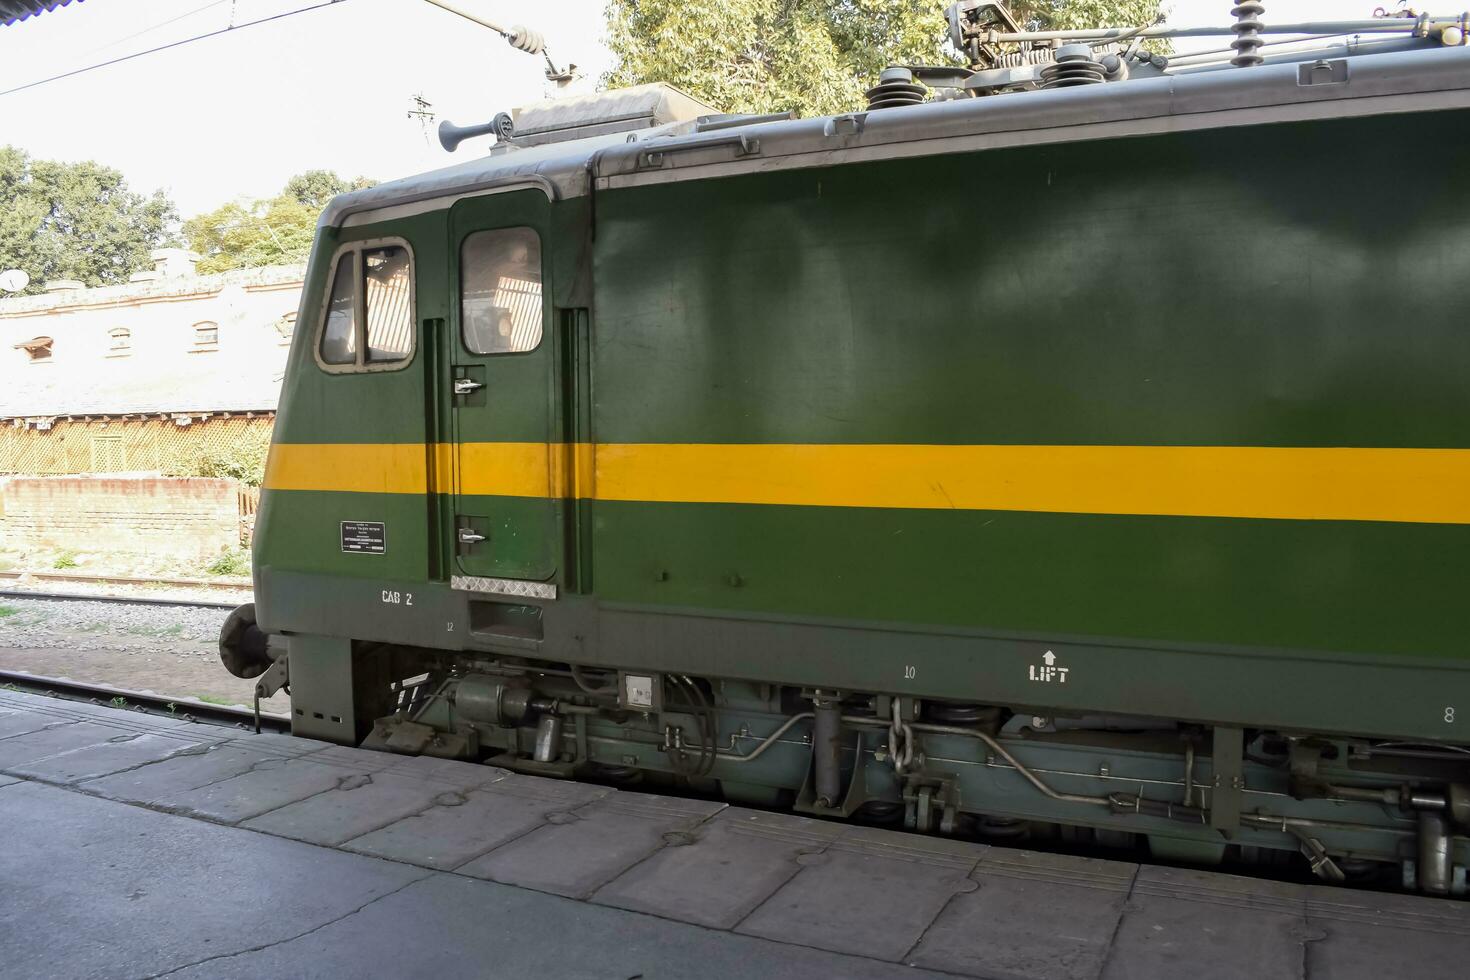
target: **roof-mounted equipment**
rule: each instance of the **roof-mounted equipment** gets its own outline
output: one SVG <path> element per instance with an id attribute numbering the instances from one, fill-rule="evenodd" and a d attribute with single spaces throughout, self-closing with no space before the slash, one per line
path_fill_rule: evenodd
<path id="1" fill-rule="evenodd" d="M 1038 89 L 1053 89 L 1138 78 L 1257 66 L 1266 63 L 1307 63 L 1332 58 L 1465 45 L 1470 34 L 1470 14 L 1438 18 L 1425 14 L 1389 14 L 1380 9 L 1371 20 L 1268 24 L 1263 19 L 1265 4 L 1259 0 L 1238 0 L 1230 10 L 1234 22 L 1224 26 L 1175 28 L 1159 23 L 1131 27 L 1038 31 L 1025 31 L 1002 3 L 985 0 L 960 0 L 945 9 L 951 43 L 969 63 L 972 74 L 962 82 L 960 95 L 990 95 Z M 1150 40 L 1189 37 L 1231 38 L 1223 47 L 1166 58 L 1143 47 Z M 1280 40 L 1265 40 L 1267 34 L 1283 36 Z"/>
<path id="2" fill-rule="evenodd" d="M 427 0 L 432 4 L 500 34 L 513 47 L 529 54 L 543 56 L 546 63 L 545 78 L 563 87 L 575 78 L 576 65 L 570 64 L 563 68 L 557 67 L 550 55 L 543 35 L 522 25 L 505 27 L 478 14 L 447 0 Z"/>
<path id="3" fill-rule="evenodd" d="M 460 127 L 446 120 L 439 127 L 440 144 L 451 153 L 465 139 L 493 132 L 501 145 L 526 147 L 625 132 L 630 133 L 670 124 L 712 120 L 712 124 L 703 128 L 719 128 L 724 117 L 719 111 L 669 84 L 654 83 L 580 96 L 568 96 L 536 103 L 499 114 L 488 123 Z M 750 122 L 746 117 L 733 117 L 733 123 Z"/>
<path id="4" fill-rule="evenodd" d="M 895 66 L 884 69 L 880 74 L 878 84 L 866 91 L 867 109 L 872 110 L 919 104 L 925 101 L 928 91 L 924 85 L 915 83 L 914 72 L 910 68 Z"/>

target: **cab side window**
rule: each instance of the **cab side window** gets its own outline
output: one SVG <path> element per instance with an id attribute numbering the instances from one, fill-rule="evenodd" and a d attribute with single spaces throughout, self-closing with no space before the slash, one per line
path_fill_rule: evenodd
<path id="1" fill-rule="evenodd" d="M 461 250 L 461 323 L 464 343 L 471 352 L 479 354 L 527 353 L 539 346 L 543 332 L 542 271 L 540 239 L 532 228 L 519 227 L 477 232 L 466 237 Z"/>
<path id="2" fill-rule="evenodd" d="M 326 302 L 318 350 L 321 363 L 330 370 L 371 370 L 402 366 L 412 357 L 414 340 L 412 261 L 410 252 L 404 245 L 363 243 L 340 250 Z"/>
<path id="3" fill-rule="evenodd" d="M 356 252 L 346 252 L 340 256 L 328 301 L 327 310 L 321 345 L 321 357 L 324 362 L 335 365 L 350 365 L 356 363 L 355 291 L 353 287 Z"/>

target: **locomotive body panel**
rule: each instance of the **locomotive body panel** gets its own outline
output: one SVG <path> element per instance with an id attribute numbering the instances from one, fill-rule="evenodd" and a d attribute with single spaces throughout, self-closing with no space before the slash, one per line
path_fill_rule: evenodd
<path id="1" fill-rule="evenodd" d="M 659 152 L 630 172 L 620 141 L 548 150 L 472 179 L 366 193 L 328 210 L 310 269 L 256 529 L 259 625 L 289 638 L 297 732 L 406 750 L 399 723 L 429 724 L 444 755 L 503 749 L 502 764 L 550 767 L 512 711 L 490 728 L 455 715 L 455 684 L 524 671 L 560 693 L 531 712 L 577 703 L 576 765 L 656 770 L 659 739 L 677 776 L 686 731 L 730 741 L 712 769 L 727 793 L 795 793 L 807 812 L 836 811 L 810 794 L 818 753 L 779 743 L 793 705 L 870 691 L 882 714 L 933 701 L 1033 719 L 1051 741 L 1026 743 L 1032 765 L 1076 765 L 1097 752 L 1153 775 L 1176 764 L 1170 751 L 1047 727 L 1065 717 L 1162 719 L 1190 745 L 1185 787 L 1193 787 L 1196 734 L 1215 725 L 1210 773 L 1229 775 L 1232 738 L 1393 739 L 1470 744 L 1470 603 L 1464 601 L 1470 526 L 1470 346 L 1455 285 L 1470 278 L 1470 220 L 1454 207 L 1455 175 L 1470 167 L 1469 108 L 1446 106 L 999 147 L 782 165 L 779 153 L 731 168 L 731 139 L 696 144 L 696 174 L 678 174 Z M 335 259 L 401 241 L 412 257 L 411 348 L 392 369 L 329 371 L 320 361 Z M 954 807 L 1123 830 L 1142 818 L 1091 811 L 1097 800 L 995 801 L 994 758 L 946 778 Z M 1329 845 L 1391 862 L 1402 820 L 1371 830 L 1363 796 Z M 914 806 L 910 783 L 860 737 L 844 778 Z M 1232 805 L 1224 800 L 1200 830 L 1146 817 L 1149 838 L 1209 853 Z M 577 673 L 582 668 L 688 701 L 643 707 Z M 1237 799 L 1233 838 L 1279 848 L 1281 832 L 1241 826 Z M 1232 777 L 1285 798 L 1285 776 L 1265 770 Z M 1418 173 L 1413 188 L 1365 188 L 1365 174 Z M 746 738 L 773 750 L 758 766 L 727 753 Z M 422 670 L 442 692 L 422 700 L 399 684 Z M 1294 811 L 1316 821 L 1341 804 L 1316 801 Z M 695 695 L 725 712 L 706 730 Z M 625 714 L 586 716 L 612 696 Z"/>

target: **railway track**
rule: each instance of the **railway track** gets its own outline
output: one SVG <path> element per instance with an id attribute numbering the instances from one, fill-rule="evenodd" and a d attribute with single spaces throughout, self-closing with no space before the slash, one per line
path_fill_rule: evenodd
<path id="1" fill-rule="evenodd" d="M 131 710 L 168 717 L 188 719 L 204 723 L 264 731 L 284 733 L 290 730 L 290 717 L 263 712 L 258 714 L 242 707 L 213 704 L 189 698 L 173 697 L 112 686 L 37 675 L 18 671 L 0 670 L 0 689 L 7 688 L 61 699 L 111 705 L 121 710 Z"/>
<path id="2" fill-rule="evenodd" d="M 249 579 L 224 579 L 168 578 L 140 576 L 94 575 L 67 572 L 28 570 L 0 570 L 0 581 L 16 581 L 28 579 L 47 582 L 66 582 L 80 584 L 141 586 L 160 586 L 178 588 L 198 588 L 214 590 L 244 590 L 253 587 Z"/>
<path id="3" fill-rule="evenodd" d="M 65 699 L 112 705 L 119 708 L 172 717 L 184 717 L 206 723 L 239 727 L 261 731 L 289 732 L 290 724 L 288 716 L 211 703 L 193 698 L 163 695 L 110 685 L 35 674 L 22 671 L 0 670 L 0 686 Z M 18 589 L 0 589 L 0 599 L 17 599 L 61 603 L 101 603 L 117 605 L 169 607 L 188 607 L 226 612 L 233 610 L 238 604 L 157 596 L 129 596 L 64 592 L 47 592 Z M 86 577 L 91 581 L 107 580 L 101 576 Z M 130 579 L 135 582 L 148 580 Z"/>
<path id="4" fill-rule="evenodd" d="M 189 607 L 231 611 L 240 604 L 235 602 L 224 603 L 168 597 L 124 596 L 105 594 L 46 592 L 18 589 L 0 589 L 0 598 L 8 598 L 62 602 L 96 602 L 117 604 Z"/>

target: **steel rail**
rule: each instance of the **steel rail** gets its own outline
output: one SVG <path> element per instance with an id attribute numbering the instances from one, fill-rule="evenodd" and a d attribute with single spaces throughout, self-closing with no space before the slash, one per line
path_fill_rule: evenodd
<path id="1" fill-rule="evenodd" d="M 251 583 L 242 580 L 228 581 L 219 581 L 204 579 L 188 579 L 160 578 L 141 576 L 90 575 L 86 574 L 51 571 L 0 570 L 0 580 L 18 580 L 29 578 L 44 581 L 69 582 L 91 584 L 156 585 L 176 587 L 243 590 L 252 588 Z"/>
<path id="2" fill-rule="evenodd" d="M 7 687 L 64 700 L 72 700 L 103 704 L 115 703 L 118 698 L 127 702 L 127 707 L 117 706 L 118 710 L 140 710 L 146 713 L 224 726 L 251 729 L 256 725 L 256 714 L 248 708 L 213 704 L 190 698 L 173 697 L 106 685 L 38 675 L 18 671 L 0 670 L 0 690 Z M 290 733 L 290 716 L 262 713 L 258 720 L 262 730 Z"/>
<path id="3" fill-rule="evenodd" d="M 116 604 L 190 607 L 228 611 L 236 609 L 238 603 L 223 603 L 167 597 L 123 596 L 108 594 L 60 593 L 10 589 L 0 589 L 0 598 L 36 600 L 58 602 L 99 602 Z"/>

